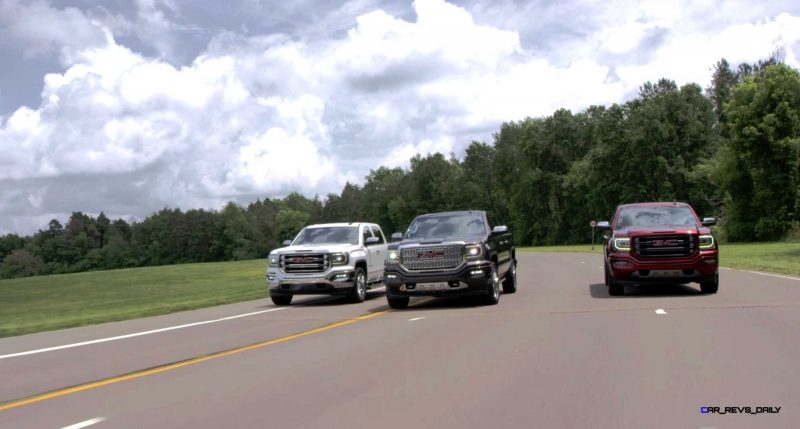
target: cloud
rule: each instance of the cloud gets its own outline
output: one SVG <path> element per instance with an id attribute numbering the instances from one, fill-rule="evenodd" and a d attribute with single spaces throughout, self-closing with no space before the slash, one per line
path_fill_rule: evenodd
<path id="1" fill-rule="evenodd" d="M 22 44 L 24 55 L 28 56 L 52 53 L 58 53 L 63 49 L 79 50 L 89 46 L 97 46 L 106 42 L 106 33 L 102 25 L 88 17 L 79 9 L 70 7 L 59 9 L 53 7 L 43 0 L 35 0 L 23 3 L 17 0 L 1 0 L 0 5 L 0 37 L 16 41 Z"/>
<path id="2" fill-rule="evenodd" d="M 183 41 L 191 27 L 179 23 L 184 13 L 170 1 L 140 0 L 129 16 L 54 9 L 43 2 L 33 3 L 55 28 L 66 18 L 66 27 L 41 36 L 16 26 L 5 31 L 34 48 L 63 49 L 62 32 L 85 34 L 69 45 L 60 71 L 44 76 L 41 103 L 36 108 L 22 107 L 0 120 L 0 229 L 27 232 L 45 226 L 50 217 L 65 218 L 72 210 L 140 218 L 165 206 L 217 208 L 229 200 L 241 202 L 298 191 L 308 195 L 338 192 L 346 181 L 358 181 L 378 166 L 405 166 L 415 153 L 461 153 L 472 140 L 489 141 L 502 122 L 552 113 L 556 108 L 582 109 L 590 105 L 624 101 L 643 81 L 667 77 L 682 82 L 708 82 L 711 65 L 723 55 L 734 62 L 758 60 L 778 44 L 789 45 L 787 61 L 797 64 L 798 17 L 788 13 L 740 21 L 729 11 L 703 27 L 698 18 L 710 8 L 708 1 L 671 7 L 624 2 L 583 5 L 568 2 L 562 9 L 525 4 L 503 24 L 496 19 L 515 2 L 480 3 L 462 7 L 440 0 L 418 0 L 413 3 L 413 18 L 392 14 L 368 1 L 352 1 L 319 20 L 328 29 L 337 28 L 353 13 L 348 30 L 312 40 L 307 30 L 299 34 L 257 34 L 223 31 L 213 37 L 201 54 L 185 62 L 176 62 L 169 51 Z M 532 37 L 549 28 L 553 16 L 576 36 L 555 35 L 566 42 L 556 51 L 547 51 L 548 42 L 531 43 Z M 166 44 L 149 55 L 123 43 L 137 30 L 133 23 L 143 23 L 137 35 L 153 44 L 160 31 Z M 7 12 L 28 14 L 18 2 L 0 0 L 0 22 L 12 22 Z M 98 26 L 87 16 L 110 16 Z"/>

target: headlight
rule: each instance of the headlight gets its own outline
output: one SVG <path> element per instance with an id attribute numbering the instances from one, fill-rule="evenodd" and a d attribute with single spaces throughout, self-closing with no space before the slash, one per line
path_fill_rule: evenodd
<path id="1" fill-rule="evenodd" d="M 275 266 L 279 264 L 279 254 L 275 253 L 275 254 L 270 253 L 272 254 L 269 254 L 268 261 L 269 265 L 271 265 Z"/>
<path id="2" fill-rule="evenodd" d="M 385 264 L 395 264 L 399 262 L 399 251 L 397 250 L 389 250 L 386 255 Z"/>
<path id="3" fill-rule="evenodd" d="M 469 245 L 465 247 L 465 252 L 467 257 L 476 257 L 482 254 L 482 249 L 480 245 Z"/>
<path id="4" fill-rule="evenodd" d="M 348 260 L 348 256 L 347 253 L 332 253 L 330 256 L 332 265 L 342 265 L 346 264 Z"/>
<path id="5" fill-rule="evenodd" d="M 619 251 L 630 251 L 630 238 L 628 237 L 623 237 L 621 238 L 614 238 L 612 242 L 612 246 L 614 250 Z"/>
<path id="6" fill-rule="evenodd" d="M 702 249 L 708 249 L 713 248 L 715 244 L 714 237 L 711 235 L 700 235 L 699 238 L 699 247 Z"/>

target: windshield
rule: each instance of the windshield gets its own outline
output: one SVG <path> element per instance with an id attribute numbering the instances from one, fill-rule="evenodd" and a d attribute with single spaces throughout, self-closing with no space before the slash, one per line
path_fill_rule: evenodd
<path id="1" fill-rule="evenodd" d="M 359 242 L 358 227 L 319 227 L 315 228 L 305 228 L 299 233 L 293 242 L 292 245 L 317 244 L 350 244 L 357 245 Z"/>
<path id="2" fill-rule="evenodd" d="M 617 228 L 643 227 L 664 226 L 697 226 L 697 221 L 694 214 L 688 207 L 682 206 L 658 206 L 654 207 L 639 207 L 623 208 L 620 212 Z"/>
<path id="3" fill-rule="evenodd" d="M 428 216 L 415 219 L 410 226 L 406 234 L 406 239 L 426 239 L 457 236 L 473 236 L 487 233 L 484 224 L 482 216 L 478 214 L 445 214 L 447 215 Z"/>

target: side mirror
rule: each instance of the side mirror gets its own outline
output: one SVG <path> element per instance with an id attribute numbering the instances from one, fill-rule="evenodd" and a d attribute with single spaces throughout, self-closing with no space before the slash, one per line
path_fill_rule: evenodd
<path id="1" fill-rule="evenodd" d="M 711 226 L 716 225 L 716 219 L 713 217 L 705 217 L 704 219 L 703 217 L 702 224 L 704 226 Z"/>
<path id="2" fill-rule="evenodd" d="M 396 232 L 391 235 L 391 241 L 395 242 L 400 241 L 402 241 L 403 237 L 403 234 L 399 232 Z"/>
<path id="3" fill-rule="evenodd" d="M 495 235 L 503 234 L 508 232 L 509 231 L 508 227 L 503 225 L 504 226 L 495 226 L 492 231 L 492 234 Z"/>
<path id="4" fill-rule="evenodd" d="M 598 230 L 611 230 L 611 227 L 609 221 L 599 221 L 598 223 L 597 221 L 596 228 Z"/>
<path id="5" fill-rule="evenodd" d="M 379 238 L 375 237 L 368 237 L 365 242 L 365 245 L 369 246 L 372 245 L 379 244 L 380 240 Z"/>
<path id="6" fill-rule="evenodd" d="M 284 240 L 282 244 L 284 245 L 282 246 L 290 246 L 292 242 L 291 240 Z"/>

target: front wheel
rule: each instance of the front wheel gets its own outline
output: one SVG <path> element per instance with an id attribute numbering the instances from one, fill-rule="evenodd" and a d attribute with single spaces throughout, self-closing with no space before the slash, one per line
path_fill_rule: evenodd
<path id="1" fill-rule="evenodd" d="M 517 289 L 517 281 L 516 264 L 516 260 L 511 260 L 511 266 L 507 273 L 503 283 L 503 293 L 508 294 L 515 293 Z"/>
<path id="2" fill-rule="evenodd" d="M 284 306 L 288 305 L 292 302 L 293 295 L 270 295 L 272 301 L 275 305 Z"/>
<path id="3" fill-rule="evenodd" d="M 605 282 L 608 287 L 609 291 L 609 295 L 614 296 L 619 296 L 624 295 L 624 286 L 615 281 L 610 271 L 607 266 L 604 266 L 605 274 Z"/>
<path id="4" fill-rule="evenodd" d="M 404 309 L 408 307 L 409 303 L 409 297 L 405 296 L 392 296 L 387 293 L 387 300 L 390 308 L 395 309 Z"/>
<path id="5" fill-rule="evenodd" d="M 700 286 L 703 293 L 709 294 L 713 294 L 717 293 L 719 286 L 719 277 L 717 273 L 714 278 L 711 280 L 701 282 Z"/>
<path id="6" fill-rule="evenodd" d="M 500 281 L 497 272 L 496 264 L 492 264 L 491 277 L 491 282 L 487 289 L 487 293 L 484 298 L 484 304 L 489 305 L 494 305 L 498 304 L 500 297 Z"/>
<path id="7" fill-rule="evenodd" d="M 351 302 L 356 303 L 360 303 L 364 301 L 366 297 L 366 291 L 367 287 L 366 280 L 366 275 L 364 271 L 361 267 L 357 267 L 355 271 L 354 278 L 354 285 L 349 297 Z"/>

